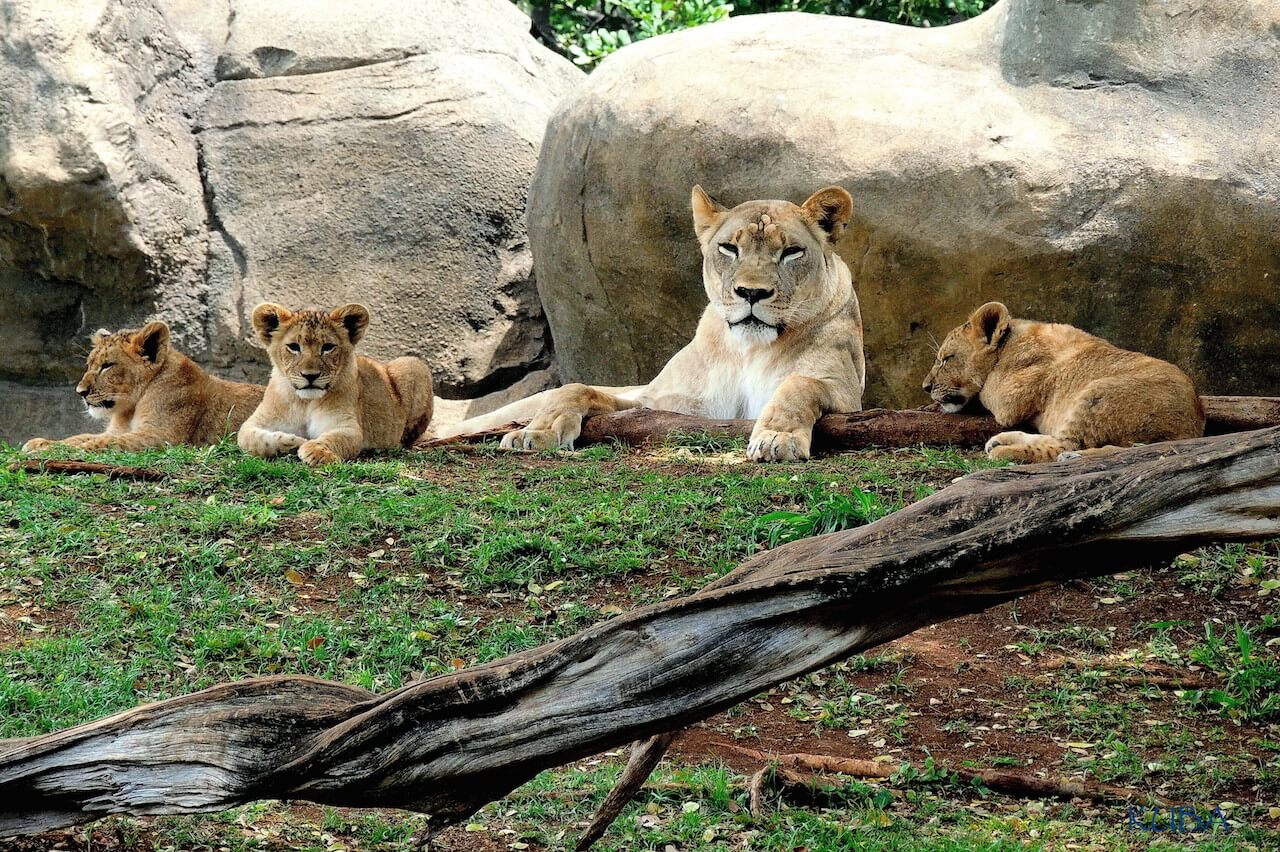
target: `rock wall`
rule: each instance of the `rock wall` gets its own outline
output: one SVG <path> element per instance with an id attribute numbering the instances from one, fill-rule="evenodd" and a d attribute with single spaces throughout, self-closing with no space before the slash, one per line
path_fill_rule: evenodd
<path id="1" fill-rule="evenodd" d="M 508 0 L 325 0 L 291 4 L 260 0 L 0 0 L 0 288 L 0 440 L 83 429 L 70 383 L 81 374 L 86 334 L 101 326 L 116 328 L 159 316 L 172 324 L 175 343 L 217 373 L 263 378 L 266 356 L 252 343 L 247 312 L 261 299 L 320 306 L 361 300 L 374 312 L 365 350 L 378 357 L 417 353 L 433 365 L 440 395 L 462 401 L 554 379 L 553 349 L 535 286 L 524 222 L 525 200 L 547 116 L 582 73 L 529 38 L 529 22 Z"/>
<path id="2" fill-rule="evenodd" d="M 559 108 L 550 122 L 530 197 L 529 225 L 538 281 L 565 379 L 623 385 L 648 380 L 691 333 L 704 304 L 688 206 L 689 188 L 696 182 L 728 205 L 763 196 L 801 200 L 822 184 L 842 184 L 855 198 L 855 220 L 838 249 L 853 270 L 866 324 L 869 405 L 916 406 L 927 401 L 918 388 L 933 356 L 933 343 L 985 299 L 1001 299 L 1022 316 L 1074 323 L 1125 346 L 1171 359 L 1190 371 L 1205 393 L 1280 393 L 1280 49 L 1280 4 L 1214 0 L 1004 1 L 977 19 L 940 29 L 916 30 L 873 22 L 795 14 L 745 17 L 635 44 L 608 59 Z"/>

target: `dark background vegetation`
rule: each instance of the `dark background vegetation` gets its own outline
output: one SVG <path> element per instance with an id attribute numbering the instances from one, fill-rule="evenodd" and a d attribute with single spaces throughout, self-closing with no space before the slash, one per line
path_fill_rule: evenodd
<path id="1" fill-rule="evenodd" d="M 994 5 L 995 0 L 737 0 L 733 3 L 722 0 L 514 0 L 532 19 L 534 36 L 551 48 L 586 68 L 592 67 L 610 53 L 635 41 L 739 15 L 792 11 L 859 17 L 915 26 L 937 26 L 969 18 Z"/>

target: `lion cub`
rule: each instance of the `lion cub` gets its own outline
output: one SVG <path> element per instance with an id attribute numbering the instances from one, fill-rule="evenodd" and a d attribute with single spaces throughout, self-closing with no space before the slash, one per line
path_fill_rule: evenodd
<path id="1" fill-rule="evenodd" d="M 108 423 L 105 433 L 81 434 L 58 440 L 32 438 L 22 447 L 25 452 L 39 451 L 56 443 L 95 451 L 108 448 L 131 451 L 176 444 L 209 445 L 236 431 L 263 398 L 264 387 L 232 382 L 207 375 L 190 359 L 170 346 L 170 328 L 157 320 L 138 330 L 123 330 L 113 333 L 102 328 L 90 337 L 92 348 L 86 360 L 86 371 L 76 388 L 90 416 Z"/>
<path id="2" fill-rule="evenodd" d="M 1010 430 L 992 437 L 985 447 L 991 458 L 1025 462 L 1048 461 L 1081 449 L 1192 438 L 1204 434 L 1204 409 L 1189 377 L 1173 364 L 1145 355 L 1124 350 L 1072 326 L 1011 318 L 1005 304 L 990 302 L 977 309 L 964 324 L 948 333 L 922 388 L 948 412 L 958 412 L 976 395 L 1002 427 L 1031 423 L 1042 435 Z"/>
<path id="3" fill-rule="evenodd" d="M 326 312 L 307 310 L 292 312 L 278 304 L 258 304 L 252 315 L 253 327 L 268 350 L 273 369 L 264 399 L 238 432 L 239 447 L 255 456 L 270 457 L 296 450 L 303 461 L 314 466 L 357 457 L 362 450 L 411 446 L 428 426 L 433 406 L 432 376 L 428 365 L 417 357 L 401 357 L 384 364 L 354 352 L 369 323 L 369 313 L 362 305 L 350 304 Z"/>

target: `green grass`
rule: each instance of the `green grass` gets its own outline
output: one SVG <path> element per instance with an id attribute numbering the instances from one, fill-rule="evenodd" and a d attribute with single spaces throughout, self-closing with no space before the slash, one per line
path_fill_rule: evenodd
<path id="1" fill-rule="evenodd" d="M 558 639 L 622 611 L 696 590 L 765 546 L 870 522 L 988 463 L 977 454 L 930 449 L 861 453 L 786 465 L 724 464 L 742 442 L 683 435 L 653 457 L 601 446 L 568 457 L 400 452 L 316 471 L 291 460 L 265 461 L 243 456 L 233 445 L 95 457 L 166 472 L 161 483 L 11 472 L 16 453 L 0 447 L 0 738 L 34 736 L 223 681 L 273 673 L 308 674 L 380 691 Z M 751 746 L 776 717 L 810 736 L 863 744 L 926 767 L 879 784 L 832 779 L 807 802 L 779 798 L 760 821 L 747 815 L 744 777 L 715 762 L 668 763 L 597 848 L 609 850 L 973 850 L 1149 847 L 1125 828 L 1122 810 L 1003 800 L 955 780 L 918 744 L 928 731 L 978 741 L 992 726 L 975 696 L 939 718 L 929 701 L 938 682 L 964 683 L 975 660 L 963 639 L 957 665 L 944 669 L 899 648 L 878 649 L 787 685 L 718 717 L 715 730 Z M 1242 748 L 1236 732 L 1244 724 L 1258 743 L 1280 743 L 1276 706 L 1276 547 L 1232 545 L 1182 556 L 1159 585 L 1143 572 L 1096 583 L 1096 595 L 1132 604 L 1166 586 L 1213 601 L 1242 589 L 1273 607 L 1263 617 L 1213 623 L 1177 612 L 1131 624 L 1025 623 L 1017 611 L 989 628 L 1034 663 L 1051 655 L 1134 655 L 1212 673 L 1220 693 L 1170 697 L 1150 690 L 1114 691 L 1095 669 L 1058 671 L 1049 682 L 1019 668 L 989 700 L 1002 725 L 1028 739 L 1088 740 L 1099 744 L 1087 756 L 1067 751 L 1053 770 L 1136 786 L 1167 779 L 1192 797 L 1238 788 L 1243 777 L 1258 791 L 1234 834 L 1176 848 L 1273 849 L 1274 831 L 1250 827 L 1280 795 L 1280 746 Z M 219 815 L 99 823 L 96 848 L 259 849 L 407 849 L 424 823 L 414 815 L 258 803 Z M 617 772 L 616 756 L 546 772 L 451 835 L 455 849 L 567 848 Z M 957 752 L 974 765 L 1017 765 L 1024 756 L 1010 747 L 986 757 Z M 1211 721 L 1189 732 L 1188 719 Z"/>

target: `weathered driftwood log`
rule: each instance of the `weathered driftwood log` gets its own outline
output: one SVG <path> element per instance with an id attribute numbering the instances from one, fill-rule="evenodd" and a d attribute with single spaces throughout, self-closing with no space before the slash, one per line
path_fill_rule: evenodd
<path id="1" fill-rule="evenodd" d="M 871 409 L 862 412 L 826 415 L 818 421 L 814 431 L 814 449 L 818 451 L 843 451 L 875 447 L 906 447 L 922 445 L 981 448 L 992 435 L 1004 430 L 987 414 L 945 414 L 936 410 L 901 410 Z M 633 446 L 665 442 L 679 435 L 706 434 L 716 437 L 747 438 L 755 421 L 743 419 L 716 420 L 651 409 L 633 409 L 586 419 L 577 445 L 617 442 Z M 1280 425 L 1280 398 L 1203 396 L 1207 417 L 1207 435 L 1226 434 Z M 492 439 L 526 424 L 514 423 L 464 436 L 423 442 L 419 447 L 426 449 Z"/>
<path id="2" fill-rule="evenodd" d="M 692 596 L 635 610 L 555 643 L 380 695 L 301 677 L 273 677 L 223 685 L 38 738 L 0 743 L 0 836 L 60 827 L 114 812 L 145 814 L 213 811 L 257 799 L 302 799 L 337 805 L 403 807 L 430 814 L 433 827 L 456 823 L 545 769 L 685 726 L 771 687 L 937 621 L 976 611 L 1053 583 L 1161 563 L 1190 547 L 1217 540 L 1248 540 L 1280 535 L 1280 428 L 1125 450 L 1106 458 L 979 472 L 872 525 L 796 542 L 756 555 L 735 571 Z"/>

